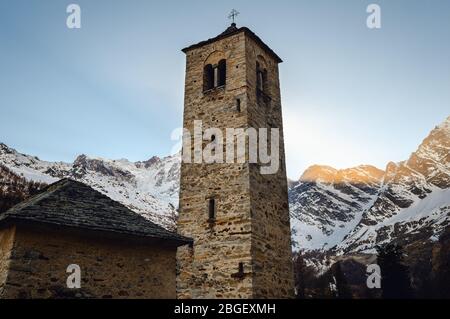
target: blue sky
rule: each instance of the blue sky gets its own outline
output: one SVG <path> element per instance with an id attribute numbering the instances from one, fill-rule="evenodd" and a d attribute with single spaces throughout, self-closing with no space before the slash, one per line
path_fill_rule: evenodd
<path id="1" fill-rule="evenodd" d="M 18 150 L 48 160 L 72 161 L 80 153 L 111 158 L 146 159 L 153 155 L 168 155 L 174 143 L 169 134 L 182 123 L 184 73 L 185 58 L 181 48 L 216 35 L 228 26 L 227 14 L 234 7 L 240 12 L 237 23 L 251 28 L 286 61 L 280 65 L 288 172 L 289 177 L 296 178 L 311 164 L 326 164 L 340 168 L 368 163 L 383 168 L 387 162 L 406 159 L 433 127 L 450 115 L 450 0 L 400 0 L 366 1 L 362 0 L 268 1 L 167 1 L 61 0 L 1 0 L 0 8 L 0 140 Z M 382 11 L 382 29 L 372 31 L 366 27 L 366 6 L 371 3 L 380 4 Z M 70 31 L 66 26 L 66 7 L 71 3 L 80 4 L 82 12 L 82 29 Z"/>

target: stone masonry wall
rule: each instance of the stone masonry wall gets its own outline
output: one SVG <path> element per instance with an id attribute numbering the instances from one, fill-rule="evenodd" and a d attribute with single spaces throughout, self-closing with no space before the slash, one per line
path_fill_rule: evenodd
<path id="1" fill-rule="evenodd" d="M 250 165 L 250 179 L 252 222 L 253 289 L 255 298 L 290 298 L 294 296 L 294 281 L 293 274 L 288 196 L 288 189 L 285 162 L 285 155 L 280 91 L 278 63 L 251 38 L 247 38 L 246 47 L 248 88 L 249 96 L 248 100 L 249 126 L 256 128 L 279 128 L 280 135 L 279 162 L 280 167 L 275 174 L 265 175 L 260 172 L 261 165 L 255 164 Z M 257 98 L 256 83 L 256 62 L 258 58 L 265 62 L 267 70 L 267 88 L 265 92 L 269 99 Z"/>
<path id="2" fill-rule="evenodd" d="M 13 247 L 15 234 L 15 227 L 8 227 L 0 229 L 0 297 L 1 299 L 4 292 L 5 286 L 7 280 L 10 261 L 11 252 Z"/>
<path id="3" fill-rule="evenodd" d="M 177 293 L 179 298 L 252 298 L 277 297 L 284 298 L 293 296 L 293 277 L 291 257 L 289 215 L 287 203 L 287 183 L 284 156 L 283 138 L 281 138 L 281 169 L 277 174 L 261 176 L 258 164 L 210 164 L 182 163 L 181 170 L 179 233 L 194 239 L 193 247 L 183 247 L 178 250 L 178 260 Z M 216 127 L 225 132 L 225 128 L 279 127 L 282 135 L 281 106 L 277 62 L 241 31 L 236 35 L 187 51 L 184 119 L 183 124 L 192 134 L 194 120 L 203 120 L 203 128 Z M 226 86 L 203 93 L 203 66 L 211 54 L 222 55 L 226 58 L 227 70 Z M 258 105 L 256 95 L 256 57 L 261 54 L 268 64 L 268 87 L 272 100 L 269 106 Z M 208 198 L 216 199 L 217 208 L 215 221 L 208 221 Z M 242 110 L 237 110 L 236 101 L 239 97 Z M 243 273 L 238 273 L 239 262 L 243 264 Z"/>
<path id="4" fill-rule="evenodd" d="M 177 280 L 178 298 L 252 298 L 251 257 L 251 226 L 248 164 L 209 164 L 183 163 L 181 168 L 180 211 L 178 226 L 179 233 L 194 238 L 193 248 L 183 247 L 178 251 L 179 274 Z M 203 131 L 211 126 L 221 129 L 247 127 L 246 91 L 245 39 L 243 34 L 239 34 L 191 51 L 187 53 L 184 119 L 183 126 L 193 132 L 193 120 L 203 120 Z M 227 62 L 227 80 L 225 88 L 219 88 L 203 94 L 203 65 L 210 55 L 218 51 L 224 55 Z M 208 221 L 208 198 L 215 198 L 217 205 L 215 222 Z M 243 263 L 245 276 L 237 276 L 239 263 Z M 241 98 L 241 112 L 237 111 L 236 102 L 237 97 Z"/>
<path id="5" fill-rule="evenodd" d="M 89 234 L 77 231 L 68 230 L 63 228 L 33 227 L 18 226 L 10 264 L 8 277 L 3 298 L 176 298 L 175 282 L 176 269 L 175 248 L 167 248 L 118 238 L 102 237 L 101 232 L 93 237 Z M 81 289 L 68 289 L 66 283 L 67 278 L 70 274 L 66 271 L 68 264 L 78 264 L 81 268 Z"/>

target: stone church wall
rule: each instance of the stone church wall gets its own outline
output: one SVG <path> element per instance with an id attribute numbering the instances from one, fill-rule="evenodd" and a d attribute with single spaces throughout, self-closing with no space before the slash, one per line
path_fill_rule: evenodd
<path id="1" fill-rule="evenodd" d="M 248 108 L 252 115 L 249 119 L 249 125 L 256 128 L 276 128 L 280 129 L 279 170 L 274 174 L 260 174 L 260 165 L 250 165 L 250 185 L 251 209 L 253 217 L 252 222 L 252 256 L 254 269 L 253 274 L 254 298 L 290 298 L 294 296 L 294 284 L 291 247 L 290 224 L 288 200 L 288 189 L 286 173 L 283 129 L 278 65 L 252 38 L 247 38 L 246 48 L 247 66 L 247 74 L 250 92 L 255 92 L 255 94 L 249 94 Z M 256 92 L 256 62 L 260 59 L 265 62 L 267 70 L 267 87 L 266 94 L 271 97 L 269 101 L 258 100 Z"/>
<path id="2" fill-rule="evenodd" d="M 176 266 L 176 248 L 165 247 L 161 244 L 151 245 L 141 241 L 133 241 L 128 238 L 113 238 L 107 237 L 101 238 L 101 233 L 97 233 L 94 238 L 88 233 L 61 228 L 55 232 L 54 227 L 17 226 L 16 238 L 10 259 L 8 277 L 5 287 L 3 298 L 176 298 L 175 282 Z M 69 264 L 78 264 L 81 269 L 81 289 L 68 289 L 66 282 L 70 273 L 65 273 Z M 0 264 L 2 268 L 4 264 L 3 258 Z"/>
<path id="3" fill-rule="evenodd" d="M 211 164 L 183 163 L 181 168 L 180 211 L 178 223 L 178 233 L 194 238 L 194 247 L 179 247 L 178 258 L 180 272 L 177 280 L 178 298 L 251 298 L 253 293 L 251 287 L 251 229 L 249 175 L 248 163 Z M 183 126 L 193 132 L 193 120 L 203 120 L 203 130 L 211 127 L 220 128 L 225 132 L 225 128 L 247 127 L 245 39 L 244 34 L 238 34 L 199 48 L 187 53 L 184 122 Z M 219 51 L 227 61 L 227 80 L 225 88 L 218 88 L 206 93 L 203 92 L 203 68 L 209 57 Z M 208 221 L 208 198 L 215 198 L 217 205 L 215 221 Z M 236 98 L 241 98 L 241 111 L 236 110 Z M 243 265 L 244 275 L 238 277 L 239 263 Z"/>
<path id="4" fill-rule="evenodd" d="M 7 227 L 0 230 L 0 298 L 2 297 L 7 279 L 10 260 L 11 252 L 13 248 L 15 233 L 15 227 Z"/>
<path id="5" fill-rule="evenodd" d="M 181 169 L 179 233 L 194 239 L 193 248 L 183 247 L 178 250 L 179 274 L 177 280 L 178 298 L 283 298 L 292 297 L 294 293 L 291 254 L 289 216 L 282 126 L 281 103 L 277 61 L 242 31 L 228 37 L 187 51 L 184 120 L 183 126 L 193 133 L 193 120 L 203 120 L 203 130 L 211 127 L 220 128 L 224 133 L 226 128 L 279 128 L 281 136 L 280 162 L 281 168 L 275 175 L 260 175 L 259 164 L 209 164 L 183 163 Z M 226 86 L 203 93 L 203 66 L 210 61 L 211 54 L 226 58 L 227 72 Z M 257 99 L 256 82 L 256 63 L 259 58 L 268 70 L 267 92 L 271 99 L 263 104 Z M 215 221 L 208 221 L 208 198 L 216 198 L 217 210 Z M 240 99 L 241 109 L 237 110 L 236 99 Z"/>

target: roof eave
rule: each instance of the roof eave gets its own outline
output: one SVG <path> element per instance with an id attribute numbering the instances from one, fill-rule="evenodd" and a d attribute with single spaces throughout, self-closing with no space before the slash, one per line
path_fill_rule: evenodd
<path id="1" fill-rule="evenodd" d="M 89 227 L 61 224 L 53 222 L 38 220 L 32 220 L 23 218 L 19 218 L 15 216 L 8 216 L 5 218 L 0 219 L 0 228 L 5 227 L 9 227 L 15 225 L 25 225 L 45 226 L 49 227 L 58 226 L 68 230 L 72 230 L 80 232 L 86 232 L 96 236 L 99 236 L 103 238 L 104 234 L 108 234 L 112 237 L 120 238 L 121 237 L 145 240 L 178 247 L 193 244 L 193 239 L 180 235 L 175 233 L 173 237 L 156 236 L 143 234 L 134 234 L 130 232 L 115 231 L 104 229 L 96 229 Z"/>
<path id="2" fill-rule="evenodd" d="M 197 43 L 184 48 L 180 50 L 186 54 L 189 51 L 203 46 L 212 43 L 226 38 L 237 34 L 241 32 L 245 33 L 255 40 L 256 42 L 260 44 L 262 48 L 266 51 L 274 58 L 277 63 L 282 63 L 283 61 L 279 56 L 252 31 L 246 27 L 242 27 L 230 32 L 225 34 L 221 34 L 213 38 L 203 41 Z"/>

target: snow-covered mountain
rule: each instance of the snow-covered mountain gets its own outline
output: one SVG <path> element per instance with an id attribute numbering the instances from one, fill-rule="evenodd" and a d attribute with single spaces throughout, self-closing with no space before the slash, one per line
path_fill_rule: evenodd
<path id="1" fill-rule="evenodd" d="M 307 251 L 322 250 L 338 255 L 347 253 L 372 252 L 374 245 L 390 241 L 410 242 L 419 239 L 423 241 L 434 241 L 450 222 L 450 116 L 444 123 L 435 128 L 408 160 L 398 163 L 389 163 L 384 171 L 369 165 L 341 170 L 326 166 L 312 166 L 305 171 L 298 181 L 290 183 L 289 193 L 294 249 Z M 178 203 L 180 160 L 179 154 L 163 158 L 153 157 L 149 161 L 135 162 L 89 157 L 85 155 L 78 156 L 73 163 L 47 162 L 32 156 L 21 154 L 4 144 L 0 144 L 0 163 L 15 173 L 29 180 L 48 183 L 67 177 L 80 180 L 166 228 L 174 228 Z"/>
<path id="2" fill-rule="evenodd" d="M 308 168 L 297 182 L 291 184 L 289 191 L 289 198 L 294 241 L 295 248 L 306 250 L 327 250 L 339 243 L 354 229 L 361 219 L 363 212 L 373 204 L 377 197 L 378 191 L 381 186 L 384 172 L 372 166 L 361 166 L 354 168 L 342 170 L 337 170 L 331 167 L 318 165 Z"/>
<path id="3" fill-rule="evenodd" d="M 78 156 L 73 163 L 53 162 L 42 161 L 38 158 L 20 153 L 4 144 L 0 144 L 0 164 L 2 164 L 18 175 L 32 181 L 51 183 L 63 178 L 72 178 L 85 183 L 113 199 L 122 203 L 131 209 L 143 215 L 153 221 L 167 228 L 173 228 L 178 204 L 179 175 L 180 167 L 180 155 L 174 155 L 163 158 L 153 157 L 149 161 L 137 162 L 131 162 L 127 160 L 112 160 L 89 157 L 85 155 Z"/>
<path id="4" fill-rule="evenodd" d="M 289 193 L 295 248 L 309 250 L 319 249 L 332 251 L 336 254 L 359 253 L 372 253 L 375 245 L 395 241 L 405 244 L 418 240 L 424 242 L 437 240 L 439 236 L 450 223 L 450 117 L 433 130 L 408 160 L 398 163 L 389 163 L 385 171 L 367 165 L 339 171 L 330 167 L 314 166 L 308 169 L 297 182 L 291 184 Z"/>

